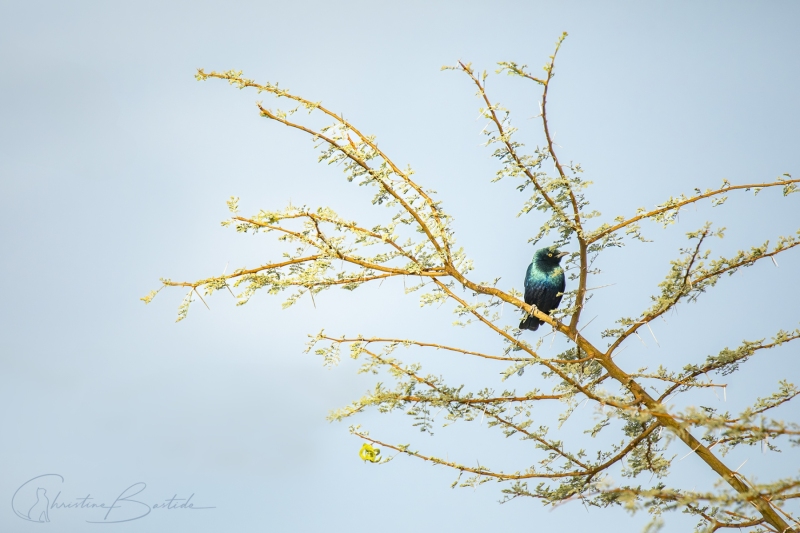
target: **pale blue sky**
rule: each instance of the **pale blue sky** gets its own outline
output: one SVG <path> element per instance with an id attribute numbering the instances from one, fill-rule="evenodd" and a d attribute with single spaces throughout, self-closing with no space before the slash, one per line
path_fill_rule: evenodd
<path id="1" fill-rule="evenodd" d="M 52 512 L 50 525 L 28 524 L 14 515 L 9 504 L 20 483 L 43 473 L 62 474 L 64 496 L 110 499 L 140 480 L 154 502 L 177 494 L 216 510 L 163 511 L 133 522 L 104 526 L 115 532 L 321 531 L 557 530 L 637 531 L 645 517 L 568 505 L 551 512 L 532 500 L 498 506 L 499 486 L 450 490 L 454 474 L 403 457 L 383 467 L 362 464 L 345 424 L 327 424 L 326 412 L 357 397 L 371 384 L 350 361 L 328 372 L 317 358 L 300 353 L 309 332 L 411 335 L 461 344 L 484 342 L 478 332 L 450 328 L 451 314 L 418 309 L 416 295 L 404 296 L 400 283 L 348 293 L 334 291 L 281 312 L 279 299 L 262 295 L 241 309 L 221 293 L 210 299 L 211 313 L 196 303 L 186 321 L 174 324 L 180 291 L 164 292 L 148 307 L 138 300 L 163 278 L 194 279 L 271 258 L 268 237 L 244 237 L 220 227 L 229 195 L 240 196 L 244 213 L 296 204 L 330 205 L 349 218 L 372 220 L 381 213 L 364 204 L 364 192 L 346 183 L 337 169 L 318 165 L 310 140 L 258 117 L 253 103 L 268 96 L 234 89 L 219 81 L 195 82 L 194 70 L 242 69 L 249 78 L 276 82 L 342 113 L 363 131 L 376 134 L 385 152 L 416 170 L 420 183 L 437 190 L 456 220 L 457 237 L 476 262 L 476 280 L 502 276 L 501 287 L 520 289 L 539 218 L 514 218 L 522 199 L 510 183 L 490 184 L 497 166 L 484 147 L 474 90 L 463 75 L 438 70 L 460 59 L 491 71 L 503 59 L 541 67 L 561 31 L 568 31 L 551 94 L 551 120 L 563 160 L 579 161 L 595 184 L 588 193 L 593 205 L 610 218 L 699 187 L 770 180 L 784 172 L 800 174 L 797 2 L 680 2 L 62 2 L 0 2 L 0 235 L 4 290 L 0 360 L 0 531 L 91 531 L 80 510 Z M 634 345 L 624 353 L 630 367 L 698 360 L 725 347 L 797 326 L 799 254 L 791 251 L 775 266 L 764 263 L 719 284 L 719 289 L 655 328 L 662 347 Z M 645 307 L 686 233 L 710 218 L 730 228 L 720 254 L 797 230 L 798 198 L 765 193 L 757 197 L 734 197 L 721 209 L 701 205 L 668 231 L 646 227 L 655 242 L 608 252 L 596 285 L 616 283 L 592 301 L 590 336 Z M 420 435 L 405 419 L 368 413 L 358 420 L 375 435 L 460 460 L 526 467 L 535 455 L 487 430 Z M 725 407 L 709 392 L 707 404 L 733 409 L 754 391 L 768 392 L 780 378 L 798 381 L 797 348 L 763 355 L 768 364 L 731 379 Z M 510 107 L 530 146 L 539 141 L 535 87 L 500 76 L 488 79 L 492 96 Z M 430 353 L 419 357 L 429 368 L 484 386 L 502 387 L 496 369 Z M 737 465 L 747 457 L 750 476 L 766 465 L 796 468 L 796 455 L 764 455 L 754 448 L 725 460 Z M 690 456 L 675 468 L 680 480 L 709 481 L 703 465 Z M 666 531 L 685 531 L 689 524 L 681 515 L 670 517 Z M 564 439 L 584 439 L 579 423 L 564 426 Z"/>

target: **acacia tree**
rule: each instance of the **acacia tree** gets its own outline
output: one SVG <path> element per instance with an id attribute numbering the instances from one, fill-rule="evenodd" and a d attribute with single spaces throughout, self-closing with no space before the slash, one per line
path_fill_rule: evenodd
<path id="1" fill-rule="evenodd" d="M 725 276 L 800 245 L 798 236 L 782 237 L 727 257 L 712 257 L 708 241 L 723 232 L 709 223 L 687 234 L 688 244 L 672 262 L 648 309 L 619 319 L 596 339 L 582 335 L 589 279 L 599 272 L 592 265 L 603 251 L 643 238 L 641 224 L 648 221 L 667 226 L 675 222 L 682 208 L 707 199 L 718 206 L 731 194 L 777 188 L 786 196 L 796 191 L 798 180 L 786 174 L 771 182 L 734 185 L 725 181 L 721 187 L 673 197 L 654 208 L 603 222 L 600 213 L 589 210 L 580 166 L 563 164 L 555 151 L 547 115 L 548 92 L 553 79 L 555 59 L 566 33 L 561 36 L 540 78 L 514 62 L 499 62 L 499 71 L 538 85 L 544 144 L 529 152 L 516 139 L 508 111 L 486 94 L 486 72 L 479 73 L 467 62 L 444 68 L 462 73 L 477 92 L 488 127 L 484 131 L 500 166 L 495 180 L 510 179 L 528 196 L 520 212 L 538 212 L 548 217 L 532 241 L 550 238 L 559 246 L 577 250 L 565 262 L 571 285 L 560 310 L 549 316 L 524 302 L 519 291 L 471 279 L 472 265 L 464 249 L 456 246 L 451 220 L 441 202 L 379 148 L 376 139 L 326 107 L 269 83 L 259 84 L 238 72 L 197 72 L 197 80 L 219 79 L 294 103 L 291 110 L 274 110 L 257 103 L 261 116 L 309 135 L 321 151 L 320 161 L 341 165 L 348 181 L 375 188 L 372 202 L 388 209 L 385 222 L 370 228 L 342 217 L 330 208 L 293 207 L 246 216 L 239 214 L 236 197 L 227 202 L 233 216 L 222 224 L 245 233 L 268 233 L 294 249 L 258 267 L 189 282 L 162 279 L 162 287 L 142 299 L 147 303 L 164 287 L 189 288 L 178 312 L 178 322 L 186 317 L 194 297 L 239 287 L 238 304 L 244 304 L 261 288 L 272 295 L 289 291 L 284 307 L 335 286 L 350 290 L 364 284 L 396 277 L 416 280 L 406 292 L 419 291 L 422 305 L 451 303 L 460 324 L 475 324 L 498 341 L 495 354 L 425 340 L 379 337 L 314 335 L 306 349 L 322 356 L 325 365 L 337 364 L 343 345 L 363 364 L 360 370 L 388 376 L 395 386 L 378 383 L 371 392 L 329 416 L 341 421 L 369 408 L 408 413 L 423 430 L 432 426 L 431 410 L 446 410 L 445 423 L 486 418 L 491 426 L 530 442 L 540 457 L 509 472 L 482 465 L 470 466 L 374 437 L 355 424 L 350 431 L 364 441 L 361 457 L 381 464 L 391 459 L 374 446 L 455 470 L 460 486 L 473 486 L 493 480 L 504 483 L 504 499 L 528 496 L 552 505 L 574 499 L 599 507 L 621 505 L 630 510 L 648 509 L 657 524 L 663 511 L 678 510 L 698 516 L 698 531 L 738 528 L 753 531 L 796 531 L 790 503 L 799 497 L 800 476 L 756 483 L 729 467 L 723 459 L 730 450 L 743 445 L 797 445 L 800 426 L 769 418 L 769 411 L 796 398 L 800 391 L 785 380 L 771 397 L 757 398 L 739 415 L 692 407 L 676 410 L 668 400 L 721 384 L 703 380 L 710 372 L 725 376 L 741 369 L 754 356 L 800 337 L 800 330 L 778 330 L 772 338 L 747 341 L 681 368 L 622 369 L 614 359 L 624 341 L 680 304 L 695 301 Z M 540 367 L 550 391 L 493 393 L 494 382 L 473 393 L 438 376 L 423 373 L 420 364 L 406 364 L 396 356 L 399 347 L 443 350 L 503 366 L 502 379 L 521 377 L 527 368 Z M 596 440 L 565 444 L 546 427 L 533 428 L 534 415 L 546 406 L 562 405 L 562 422 L 584 401 L 600 407 L 600 422 L 586 431 L 591 437 L 617 429 L 624 441 L 586 451 Z M 569 348 L 553 358 L 540 355 L 541 339 L 533 346 L 514 325 L 504 325 L 497 307 L 504 304 L 537 317 L 568 341 Z M 720 479 L 714 490 L 699 491 L 667 485 L 675 455 L 667 455 L 681 446 L 701 459 Z M 325 127 L 313 128 L 294 118 L 301 109 L 326 119 Z M 608 473 L 615 467 L 631 483 L 616 483 Z M 650 473 L 650 483 L 634 484 L 634 478 Z"/>

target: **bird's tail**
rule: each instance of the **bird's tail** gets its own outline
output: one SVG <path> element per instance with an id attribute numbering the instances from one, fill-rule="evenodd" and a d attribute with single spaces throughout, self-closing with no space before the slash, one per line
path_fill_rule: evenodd
<path id="1" fill-rule="evenodd" d="M 519 329 L 526 330 L 536 331 L 541 323 L 543 322 L 531 314 L 522 321 L 519 326 Z"/>

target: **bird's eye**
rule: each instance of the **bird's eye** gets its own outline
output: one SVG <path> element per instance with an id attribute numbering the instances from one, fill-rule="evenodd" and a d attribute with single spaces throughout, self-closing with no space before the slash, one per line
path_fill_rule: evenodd
<path id="1" fill-rule="evenodd" d="M 552 253 L 550 253 L 549 252 L 548 257 L 552 257 Z"/>

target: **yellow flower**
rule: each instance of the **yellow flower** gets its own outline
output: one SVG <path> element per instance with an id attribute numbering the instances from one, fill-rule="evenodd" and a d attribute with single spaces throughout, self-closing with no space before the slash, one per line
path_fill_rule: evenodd
<path id="1" fill-rule="evenodd" d="M 366 462 L 369 461 L 374 463 L 379 461 L 380 449 L 375 448 L 368 443 L 364 443 L 361 448 L 359 452 L 359 457 Z"/>

